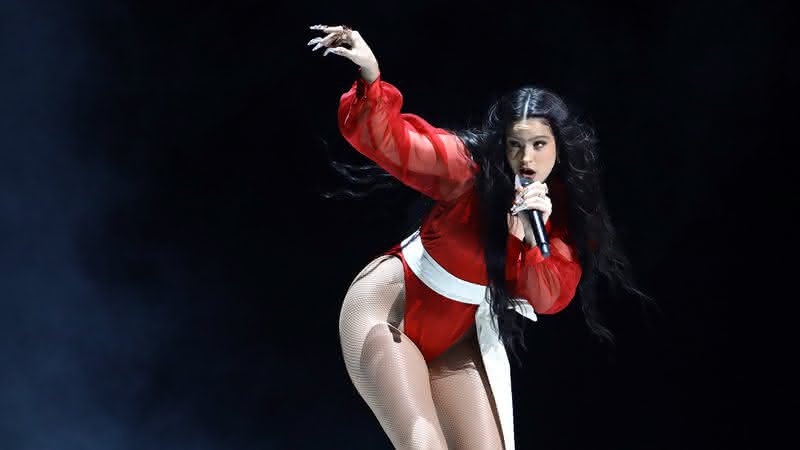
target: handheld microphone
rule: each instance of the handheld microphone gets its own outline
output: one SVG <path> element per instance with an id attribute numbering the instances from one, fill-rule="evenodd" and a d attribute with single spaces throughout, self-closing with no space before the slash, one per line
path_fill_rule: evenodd
<path id="1" fill-rule="evenodd" d="M 545 258 L 550 255 L 550 248 L 544 223 L 542 218 L 541 211 L 529 209 L 521 212 L 528 214 L 529 221 L 533 229 L 533 233 L 538 247 Z M 532 183 L 534 181 L 527 178 L 516 175 L 517 186 L 524 187 Z"/>

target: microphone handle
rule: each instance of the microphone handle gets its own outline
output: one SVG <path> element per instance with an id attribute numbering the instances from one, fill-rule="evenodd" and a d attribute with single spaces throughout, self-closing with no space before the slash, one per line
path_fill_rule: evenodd
<path id="1" fill-rule="evenodd" d="M 544 258 L 550 256 L 550 248 L 548 239 L 546 233 L 546 229 L 541 215 L 541 211 L 535 210 L 527 210 L 529 221 L 533 229 L 535 240 Z M 517 175 L 515 178 L 515 184 L 524 187 L 530 184 L 532 181 Z"/>
<path id="2" fill-rule="evenodd" d="M 535 210 L 527 210 L 529 220 L 533 229 L 535 240 L 544 258 L 550 256 L 550 248 L 548 239 L 546 233 L 546 229 L 543 222 L 541 211 Z"/>

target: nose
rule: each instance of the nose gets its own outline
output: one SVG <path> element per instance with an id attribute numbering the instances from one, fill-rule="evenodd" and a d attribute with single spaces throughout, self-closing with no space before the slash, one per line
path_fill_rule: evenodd
<path id="1" fill-rule="evenodd" d="M 534 161 L 535 157 L 535 151 L 532 144 L 528 145 L 526 145 L 522 156 L 522 162 L 525 163 Z"/>

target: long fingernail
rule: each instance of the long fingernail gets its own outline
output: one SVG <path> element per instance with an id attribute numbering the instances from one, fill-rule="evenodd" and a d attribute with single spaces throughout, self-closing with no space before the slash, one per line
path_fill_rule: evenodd
<path id="1" fill-rule="evenodd" d="M 311 50 L 314 51 L 315 51 L 321 47 L 322 45 L 323 44 L 319 43 Z"/>

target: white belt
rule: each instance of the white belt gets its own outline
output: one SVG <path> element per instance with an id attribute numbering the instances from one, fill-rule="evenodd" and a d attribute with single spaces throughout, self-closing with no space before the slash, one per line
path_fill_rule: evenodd
<path id="1" fill-rule="evenodd" d="M 491 308 L 485 297 L 487 287 L 463 280 L 453 275 L 437 263 L 425 249 L 419 236 L 419 229 L 402 241 L 402 253 L 408 266 L 424 284 L 442 296 L 464 303 L 479 305 L 475 315 L 476 327 L 482 357 L 499 416 L 506 450 L 514 450 L 513 404 L 512 399 L 510 366 L 505 348 L 499 337 L 496 318 L 491 318 Z M 514 309 L 529 320 L 536 321 L 537 317 L 531 305 L 523 299 L 513 299 L 521 309 Z"/>

